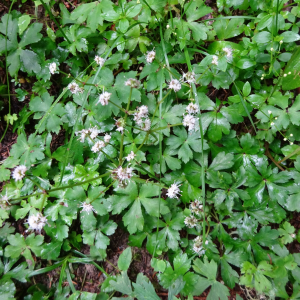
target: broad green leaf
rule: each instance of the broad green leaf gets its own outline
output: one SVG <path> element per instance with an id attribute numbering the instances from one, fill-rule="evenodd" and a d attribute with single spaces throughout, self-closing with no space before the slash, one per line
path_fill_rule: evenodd
<path id="1" fill-rule="evenodd" d="M 118 260 L 118 268 L 122 271 L 127 271 L 130 265 L 132 258 L 132 252 L 131 247 L 128 247 L 122 252 Z"/>

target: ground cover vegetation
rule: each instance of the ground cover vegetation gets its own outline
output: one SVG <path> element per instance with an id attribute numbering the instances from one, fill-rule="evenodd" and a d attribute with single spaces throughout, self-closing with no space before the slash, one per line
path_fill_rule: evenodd
<path id="1" fill-rule="evenodd" d="M 1 141 L 8 153 L 2 157 L 0 169 L 2 188 L 0 196 L 0 299 L 121 299 L 240 299 L 300 299 L 300 235 L 299 231 L 300 191 L 300 94 L 299 1 L 220 0 L 214 1 L 150 0 L 88 1 L 23 0 L 4 2 L 0 22 L 1 86 Z"/>

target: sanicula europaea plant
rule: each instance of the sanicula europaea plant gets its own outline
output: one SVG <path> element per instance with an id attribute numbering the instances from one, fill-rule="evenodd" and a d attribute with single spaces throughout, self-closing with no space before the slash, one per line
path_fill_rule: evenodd
<path id="1" fill-rule="evenodd" d="M 39 1 L 5 1 L 0 24 L 0 67 L 5 73 L 0 84 L 1 138 L 2 145 L 0 175 L 1 184 L 0 204 L 0 299 L 117 299 L 122 296 L 133 299 L 192 299 L 199 296 L 212 300 L 239 299 L 299 299 L 300 273 L 299 233 L 300 191 L 300 94 L 299 1 L 247 1 L 202 1 L 141 0 L 133 1 L 68 1 L 43 0 Z M 85 291 L 86 274 L 80 279 L 77 272 L 81 264 L 90 265 L 103 274 L 97 285 L 98 292 Z M 119 246 L 117 265 L 111 261 L 112 241 L 118 244 L 118 231 L 128 236 L 128 244 Z M 132 266 L 139 260 L 138 248 L 152 258 L 145 271 Z M 26 13 L 29 6 L 35 6 L 34 14 Z M 18 135 L 16 140 L 11 141 L 13 134 Z M 39 8 L 45 13 L 41 18 Z"/>

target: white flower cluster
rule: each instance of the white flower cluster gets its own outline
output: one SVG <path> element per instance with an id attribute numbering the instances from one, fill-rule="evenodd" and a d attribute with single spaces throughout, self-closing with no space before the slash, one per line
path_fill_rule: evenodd
<path id="1" fill-rule="evenodd" d="M 96 153 L 102 151 L 100 150 L 106 146 L 105 142 L 101 141 L 97 141 L 93 146 L 91 149 L 92 152 Z"/>
<path id="2" fill-rule="evenodd" d="M 104 65 L 105 61 L 106 60 L 101 57 L 97 55 L 96 54 L 94 61 L 95 59 L 96 63 L 102 67 Z"/>
<path id="3" fill-rule="evenodd" d="M 193 216 L 188 216 L 190 217 L 186 217 L 184 221 L 185 225 L 189 228 L 192 228 L 196 226 L 198 222 L 198 220 Z"/>
<path id="4" fill-rule="evenodd" d="M 203 210 L 203 206 L 201 202 L 198 200 L 196 200 L 190 204 L 190 208 L 192 215 L 188 217 L 186 217 L 184 222 L 185 224 L 188 228 L 192 228 L 196 226 L 199 222 L 199 220 L 193 215 L 195 214 L 199 216 L 201 216 Z"/>
<path id="5" fill-rule="evenodd" d="M 93 128 L 85 129 L 80 130 L 82 131 L 75 132 L 76 137 L 77 136 L 80 135 L 79 141 L 84 142 L 86 137 L 89 136 L 92 140 L 96 138 L 100 132 L 96 127 L 91 127 Z"/>
<path id="6" fill-rule="evenodd" d="M 27 170 L 26 166 L 22 165 L 18 166 L 14 169 L 14 170 L 12 174 L 12 176 L 16 181 L 20 181 L 21 180 L 25 177 L 25 173 Z"/>
<path id="7" fill-rule="evenodd" d="M 82 212 L 87 212 L 89 214 L 90 212 L 94 212 L 97 213 L 93 206 L 92 205 L 92 204 L 86 202 L 82 202 L 80 206 L 81 208 L 82 206 Z"/>
<path id="8" fill-rule="evenodd" d="M 197 214 L 195 215 L 201 216 L 201 215 L 203 211 L 203 207 L 202 203 L 198 200 L 196 200 L 190 204 L 190 209 L 193 214 Z"/>
<path id="9" fill-rule="evenodd" d="M 133 88 L 139 88 L 140 86 L 140 81 L 136 79 L 132 78 L 129 78 L 125 83 L 125 85 L 130 87 Z"/>
<path id="10" fill-rule="evenodd" d="M 134 120 L 141 129 L 145 131 L 149 131 L 151 127 L 151 121 L 148 116 L 148 107 L 144 105 L 142 105 L 142 106 L 138 108 L 136 112 L 134 114 Z"/>
<path id="11" fill-rule="evenodd" d="M 194 239 L 193 251 L 199 255 L 200 256 L 204 254 L 205 254 L 205 249 L 203 247 L 203 241 L 201 236 L 199 236 Z M 207 239 L 205 243 L 207 246 L 208 242 Z"/>
<path id="12" fill-rule="evenodd" d="M 120 119 L 116 120 L 115 124 L 117 127 L 117 129 L 116 130 L 123 134 L 125 127 L 125 120 L 122 118 L 118 118 Z"/>
<path id="13" fill-rule="evenodd" d="M 181 85 L 180 81 L 176 79 L 172 79 L 169 83 L 169 89 L 173 89 L 176 93 L 177 92 L 181 89 Z"/>
<path id="14" fill-rule="evenodd" d="M 226 56 L 228 60 L 231 60 L 232 59 L 232 55 L 233 49 L 228 47 L 224 47 L 223 50 L 224 51 Z"/>
<path id="15" fill-rule="evenodd" d="M 46 224 L 48 219 L 39 212 L 38 213 L 34 215 L 30 215 L 26 223 L 27 223 L 29 227 L 28 230 L 32 230 L 34 231 L 41 232 L 41 231 Z"/>
<path id="16" fill-rule="evenodd" d="M 185 79 L 187 83 L 192 84 L 190 83 L 194 83 L 196 82 L 195 77 L 195 73 L 193 72 L 186 72 L 188 73 L 183 73 L 183 79 Z"/>
<path id="17" fill-rule="evenodd" d="M 96 104 L 96 105 L 100 102 L 102 106 L 108 105 L 111 95 L 111 93 L 107 92 L 103 92 L 99 97 L 99 99 L 97 103 Z"/>
<path id="18" fill-rule="evenodd" d="M 182 186 L 178 184 L 180 183 L 178 183 L 174 182 L 168 190 L 167 192 L 167 196 L 170 198 L 177 198 L 178 200 L 178 195 L 181 196 L 181 192 L 179 188 L 179 186 Z"/>
<path id="19" fill-rule="evenodd" d="M 199 119 L 200 118 L 196 118 L 194 115 L 199 113 L 199 106 L 196 104 L 190 103 L 186 108 L 186 114 L 183 114 L 183 125 L 186 127 L 188 127 L 188 131 L 192 131 L 196 130 L 196 124 Z"/>
<path id="20" fill-rule="evenodd" d="M 135 174 L 133 172 L 133 168 L 132 168 L 128 166 L 124 168 L 123 169 L 120 165 L 119 167 L 113 170 L 112 173 L 112 177 L 119 182 L 119 187 L 123 188 L 127 186 L 130 181 L 131 177 Z"/>
<path id="21" fill-rule="evenodd" d="M 146 59 L 146 60 L 148 63 L 152 63 L 155 58 L 155 54 L 156 55 L 155 51 L 151 50 L 153 51 L 147 52 Z"/>
<path id="22" fill-rule="evenodd" d="M 51 74 L 55 74 L 55 73 L 57 70 L 57 64 L 54 62 L 53 62 L 49 64 L 49 70 Z"/>
<path id="23" fill-rule="evenodd" d="M 130 161 L 134 159 L 136 155 L 132 150 L 129 155 L 128 153 L 128 156 L 126 158 L 127 161 Z"/>
<path id="24" fill-rule="evenodd" d="M 4 210 L 5 210 L 9 209 L 10 203 L 8 202 L 9 198 L 8 199 L 7 195 L 5 195 L 1 197 L 0 204 L 0 208 Z"/>
<path id="25" fill-rule="evenodd" d="M 214 55 L 213 54 L 212 60 L 212 64 L 216 65 L 217 67 L 218 65 L 218 56 Z"/>
<path id="26" fill-rule="evenodd" d="M 69 89 L 71 93 L 76 95 L 80 93 L 83 93 L 83 88 L 80 88 L 79 86 L 76 82 L 72 82 L 68 85 L 68 89 Z"/>

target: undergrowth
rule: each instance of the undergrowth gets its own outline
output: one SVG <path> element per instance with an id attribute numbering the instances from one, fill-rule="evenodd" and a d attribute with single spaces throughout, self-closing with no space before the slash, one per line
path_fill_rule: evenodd
<path id="1" fill-rule="evenodd" d="M 8 12 L 1 17 L 0 40 L 1 67 L 6 70 L 6 83 L 0 86 L 3 129 L 2 142 L 10 129 L 19 135 L 10 150 L 10 156 L 1 162 L 0 179 L 4 184 L 0 197 L 0 299 L 119 299 L 160 299 L 160 291 L 167 291 L 167 299 L 190 299 L 203 295 L 209 300 L 242 299 L 300 299 L 300 261 L 298 228 L 293 220 L 299 211 L 300 185 L 300 96 L 298 90 L 300 86 L 299 1 L 220 0 L 216 1 L 137 0 L 66 1 L 42 0 L 33 2 L 37 9 L 43 7 L 45 15 L 42 21 L 35 15 L 20 12 L 21 4 L 12 1 Z M 81 264 L 93 264 L 105 277 L 98 293 L 84 292 L 74 280 L 74 271 Z M 107 261 L 107 252 L 118 228 L 129 233 L 129 243 L 110 274 L 102 265 Z M 131 265 L 136 258 L 131 251 L 137 247 L 148 250 L 158 286 L 146 275 L 128 276 Z M 59 270 L 59 277 L 49 286 L 38 281 L 54 270 Z M 17 99 L 23 108 L 15 114 L 10 104 Z M 24 77 L 31 86 L 28 90 L 22 86 Z M 53 141 L 59 135 L 63 141 L 58 144 Z"/>

